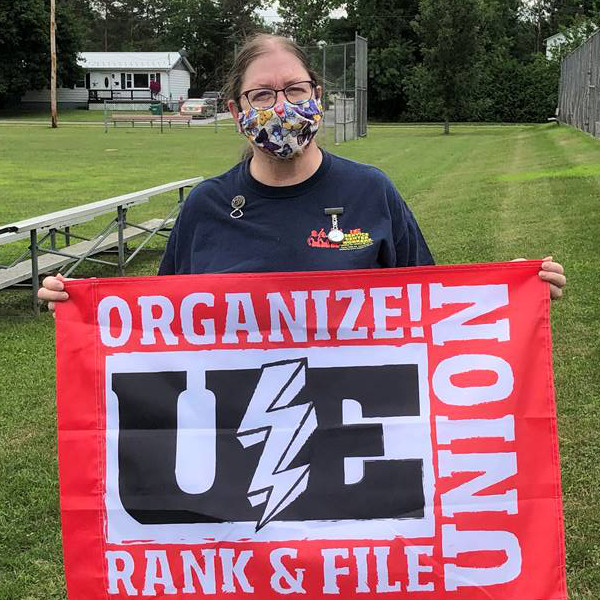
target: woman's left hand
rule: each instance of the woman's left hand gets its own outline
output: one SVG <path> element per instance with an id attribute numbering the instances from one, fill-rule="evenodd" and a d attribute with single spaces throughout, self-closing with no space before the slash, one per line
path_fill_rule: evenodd
<path id="1" fill-rule="evenodd" d="M 550 295 L 552 300 L 558 299 L 562 296 L 564 287 L 566 286 L 566 278 L 564 274 L 564 269 L 562 265 L 556 262 L 554 262 L 552 256 L 544 258 L 539 273 L 539 277 L 550 284 Z"/>
<path id="2" fill-rule="evenodd" d="M 544 281 L 550 283 L 550 295 L 552 301 L 562 297 L 564 287 L 566 286 L 566 277 L 564 274 L 564 269 L 562 265 L 553 261 L 553 256 L 544 257 L 539 273 L 539 277 Z M 513 259 L 513 262 L 528 260 L 524 258 Z"/>

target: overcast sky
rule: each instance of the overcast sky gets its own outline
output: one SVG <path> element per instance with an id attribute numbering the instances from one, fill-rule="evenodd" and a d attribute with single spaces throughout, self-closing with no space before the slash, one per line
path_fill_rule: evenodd
<path id="1" fill-rule="evenodd" d="M 279 22 L 281 19 L 277 13 L 278 3 L 279 2 L 275 1 L 267 8 L 262 9 L 258 9 L 257 12 L 267 23 Z M 333 18 L 339 18 L 347 15 L 346 10 L 342 7 L 331 12 L 330 15 Z"/>

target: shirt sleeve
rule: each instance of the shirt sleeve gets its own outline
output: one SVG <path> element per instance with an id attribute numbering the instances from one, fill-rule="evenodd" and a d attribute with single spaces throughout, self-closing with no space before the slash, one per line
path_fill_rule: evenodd
<path id="1" fill-rule="evenodd" d="M 396 255 L 396 267 L 422 266 L 434 265 L 435 261 L 413 214 L 397 190 L 392 186 L 394 198 L 393 199 L 396 209 L 394 228 L 394 243 Z"/>

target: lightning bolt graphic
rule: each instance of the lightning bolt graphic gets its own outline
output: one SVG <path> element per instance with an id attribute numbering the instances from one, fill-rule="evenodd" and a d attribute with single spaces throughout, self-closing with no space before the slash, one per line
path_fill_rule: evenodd
<path id="1" fill-rule="evenodd" d="M 298 359 L 263 366 L 261 375 L 237 433 L 239 441 L 246 448 L 264 442 L 264 447 L 248 491 L 248 498 L 252 506 L 265 505 L 263 514 L 256 527 L 257 531 L 263 527 L 307 489 L 310 465 L 288 468 L 317 427 L 316 413 L 312 402 L 291 406 L 295 398 L 305 385 L 307 359 Z"/>

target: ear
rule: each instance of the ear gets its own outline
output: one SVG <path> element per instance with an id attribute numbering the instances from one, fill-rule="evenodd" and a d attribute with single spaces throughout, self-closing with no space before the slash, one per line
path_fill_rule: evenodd
<path id="1" fill-rule="evenodd" d="M 238 132 L 241 132 L 238 120 L 239 114 L 239 109 L 236 103 L 232 100 L 228 100 L 227 104 L 229 111 L 233 118 L 237 128 Z"/>

